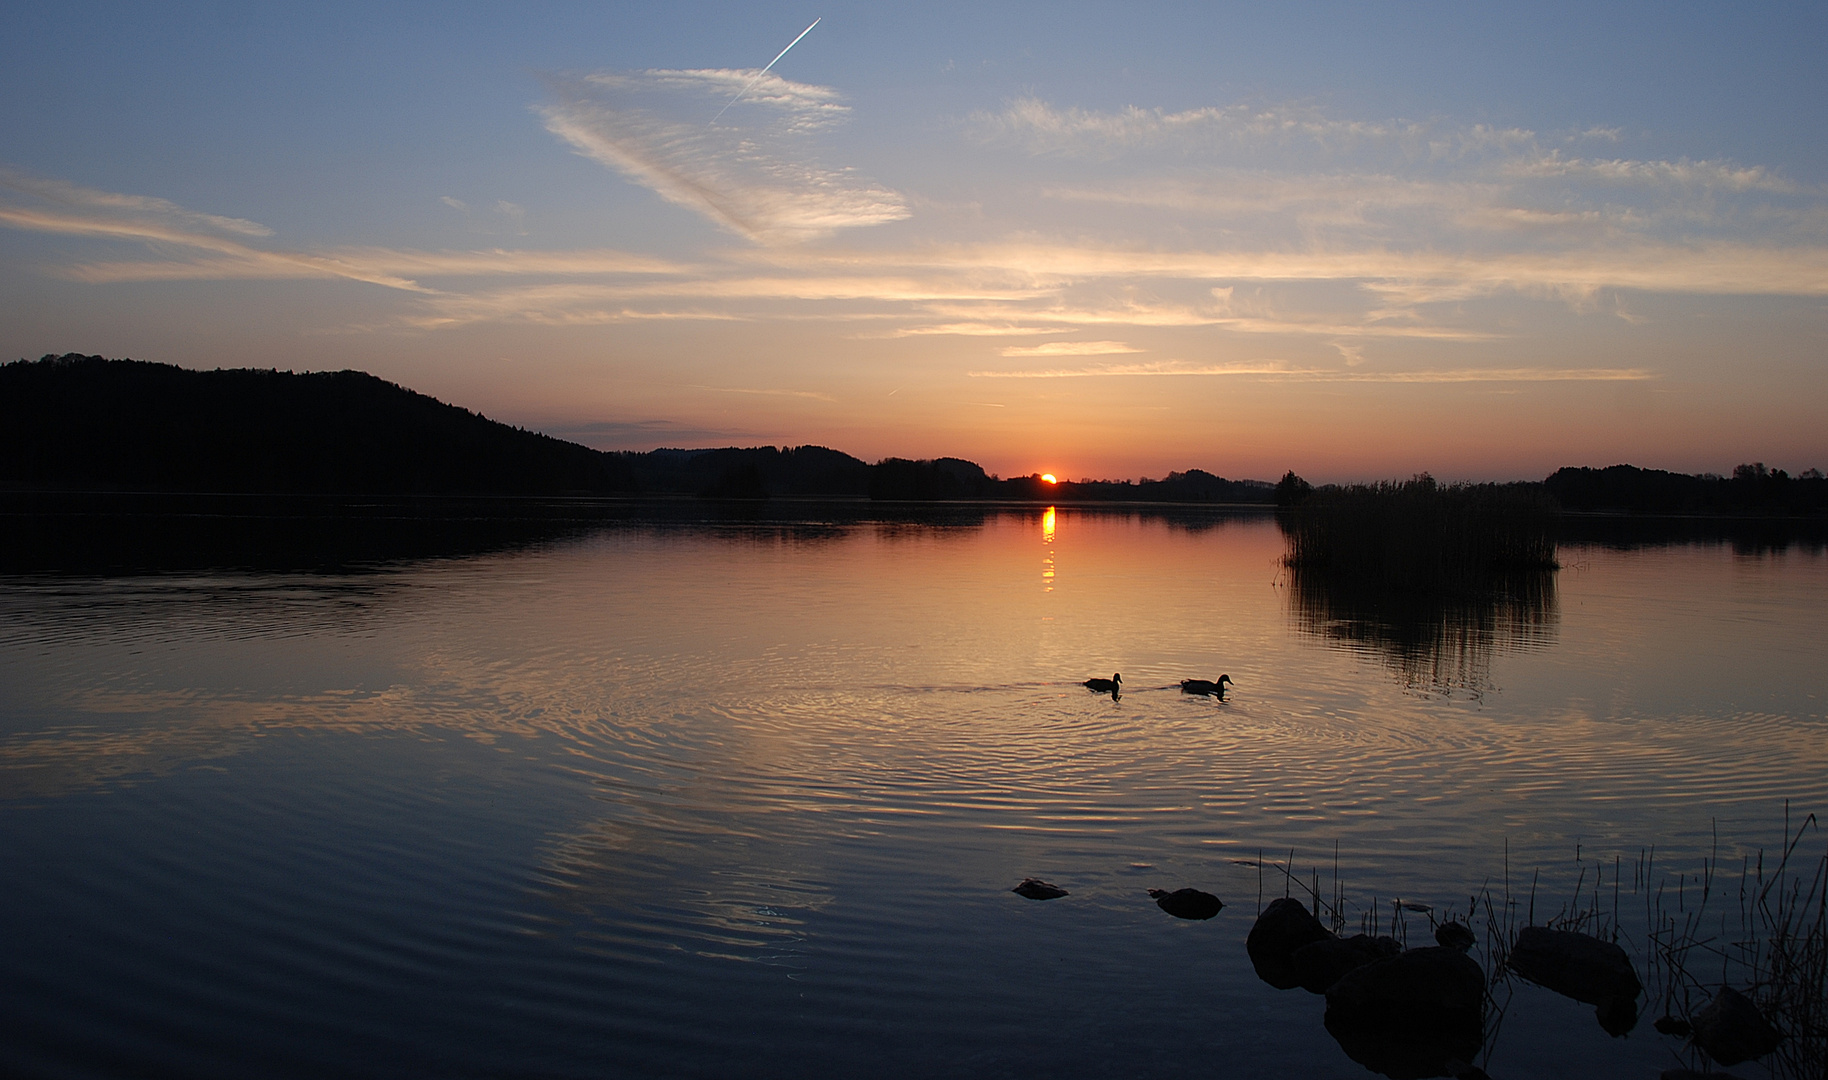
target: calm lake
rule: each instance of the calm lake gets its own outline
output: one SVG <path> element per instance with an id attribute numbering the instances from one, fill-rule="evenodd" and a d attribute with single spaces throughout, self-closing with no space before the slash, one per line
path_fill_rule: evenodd
<path id="1" fill-rule="evenodd" d="M 1551 913 L 1602 877 L 1609 907 L 1617 855 L 1630 908 L 1636 866 L 1654 844 L 1658 878 L 1782 845 L 1785 823 L 1828 808 L 1828 558 L 1820 545 L 1562 546 L 1560 570 L 1534 593 L 1497 606 L 1395 611 L 1301 587 L 1280 564 L 1284 541 L 1271 517 L 1013 509 L 924 522 L 832 518 L 635 519 L 480 553 L 326 571 L 197 571 L 129 575 L 15 574 L 0 579 L 0 1000 L 0 1073 L 53 1077 L 1369 1076 L 1322 1027 L 1325 998 L 1260 982 L 1243 945 L 1260 905 L 1293 889 L 1280 867 L 1388 923 L 1393 899 L 1464 914 L 1470 894 L 1504 885 Z M 1591 1007 L 1520 985 L 1481 1063 L 1493 1077 L 1656 1076 L 1682 1047 L 1643 1021 L 1624 1039 L 1600 1031 Z M 1169 918 L 1145 891 L 1186 886 L 1217 893 L 1227 907 L 1209 922 Z M 1224 700 L 1180 694 L 1180 679 L 1232 677 Z M 1033 875 L 1071 894 L 1037 903 L 1009 891 Z M 1115 700 L 1079 684 L 1117 671 L 1125 691 Z M 1428 914 L 1404 914 L 1413 945 L 1427 937 Z"/>

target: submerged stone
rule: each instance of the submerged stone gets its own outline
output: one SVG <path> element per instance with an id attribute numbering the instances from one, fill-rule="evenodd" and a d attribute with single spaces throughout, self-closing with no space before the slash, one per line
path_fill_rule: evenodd
<path id="1" fill-rule="evenodd" d="M 1374 961 L 1398 954 L 1400 950 L 1394 939 L 1359 934 L 1349 938 L 1328 937 L 1302 946 L 1291 954 L 1290 963 L 1301 987 L 1313 993 L 1322 994 L 1347 973 Z"/>
<path id="2" fill-rule="evenodd" d="M 1583 933 L 1527 926 L 1520 931 L 1508 957 L 1508 967 L 1523 978 L 1575 1000 L 1596 1006 L 1596 1017 L 1604 1030 L 1616 1037 L 1630 1032 L 1637 1020 L 1636 999 L 1641 992 L 1641 984 L 1625 952 L 1617 945 Z"/>
<path id="3" fill-rule="evenodd" d="M 1291 956 L 1299 948 L 1310 943 L 1329 939 L 1335 936 L 1298 900 L 1286 897 L 1273 901 L 1258 917 L 1247 937 L 1247 950 L 1257 975 L 1276 989 L 1293 989 L 1301 983 L 1291 961 Z"/>
<path id="4" fill-rule="evenodd" d="M 1026 878 L 1010 891 L 1032 900 L 1048 900 L 1069 895 L 1067 891 L 1037 878 Z"/>
<path id="5" fill-rule="evenodd" d="M 1148 889 L 1149 894 L 1163 911 L 1177 918 L 1192 920 L 1206 920 L 1215 917 L 1223 907 L 1223 903 L 1215 895 L 1191 888 L 1183 888 L 1172 892 L 1158 889 Z"/>
<path id="6" fill-rule="evenodd" d="M 1477 942 L 1476 936 L 1467 924 L 1456 921 L 1450 921 L 1439 924 L 1435 932 L 1435 940 L 1439 945 L 1462 952 L 1468 952 Z"/>
<path id="7" fill-rule="evenodd" d="M 1750 999 L 1732 987 L 1723 987 L 1713 1000 L 1692 1018 L 1692 1042 L 1717 1063 L 1727 1066 L 1764 1056 L 1776 1048 L 1782 1037 Z"/>
<path id="8" fill-rule="evenodd" d="M 1477 963 L 1458 950 L 1437 946 L 1417 949 L 1370 962 L 1345 974 L 1327 990 L 1326 1027 L 1351 1059 L 1394 1080 L 1419 1080 L 1430 1077 L 1478 1075 L 1470 1064 L 1482 1048 L 1485 993 L 1485 976 Z"/>

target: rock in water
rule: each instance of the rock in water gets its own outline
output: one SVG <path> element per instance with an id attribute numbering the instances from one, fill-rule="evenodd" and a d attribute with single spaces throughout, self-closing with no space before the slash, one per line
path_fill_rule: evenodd
<path id="1" fill-rule="evenodd" d="M 1767 1055 L 1779 1045 L 1781 1037 L 1751 1000 L 1730 987 L 1722 987 L 1713 1000 L 1692 1018 L 1692 1042 L 1719 1065 L 1728 1066 Z"/>
<path id="2" fill-rule="evenodd" d="M 1256 920 L 1247 938 L 1247 952 L 1259 977 L 1277 989 L 1292 989 L 1300 984 L 1300 979 L 1291 963 L 1291 955 L 1303 945 L 1332 938 L 1332 933 L 1298 900 L 1286 897 L 1273 901 Z"/>
<path id="3" fill-rule="evenodd" d="M 1192 888 L 1182 888 L 1173 892 L 1157 889 L 1149 889 L 1148 893 L 1162 910 L 1177 918 L 1192 920 L 1207 920 L 1219 913 L 1223 906 L 1222 902 L 1214 895 Z"/>
<path id="4" fill-rule="evenodd" d="M 1290 963 L 1301 987 L 1312 993 L 1322 994 L 1347 973 L 1374 961 L 1399 954 L 1400 948 L 1393 938 L 1385 937 L 1372 938 L 1364 933 L 1343 939 L 1331 936 L 1302 946 L 1291 954 Z"/>
<path id="5" fill-rule="evenodd" d="M 1457 950 L 1438 946 L 1417 949 L 1375 961 L 1348 972 L 1327 991 L 1325 1026 L 1350 1058 L 1395 1080 L 1414 1080 L 1445 1075 L 1466 1075 L 1482 1047 L 1485 976 L 1477 963 Z"/>
<path id="6" fill-rule="evenodd" d="M 1011 891 L 1031 900 L 1048 900 L 1069 895 L 1067 891 L 1044 881 L 1040 879 L 1030 877 L 1025 879 Z"/>
<path id="7" fill-rule="evenodd" d="M 1434 935 L 1438 944 L 1462 952 L 1468 952 L 1477 942 L 1476 936 L 1467 924 L 1456 921 L 1447 921 L 1437 927 Z"/>
<path id="8" fill-rule="evenodd" d="M 1635 1026 L 1637 1015 L 1636 1001 L 1642 986 L 1622 948 L 1586 934 L 1535 927 L 1522 928 L 1510 952 L 1508 964 L 1511 970 L 1532 982 L 1576 1000 L 1596 1006 L 1596 1015 L 1602 1027 L 1610 1034 L 1621 1037 Z"/>

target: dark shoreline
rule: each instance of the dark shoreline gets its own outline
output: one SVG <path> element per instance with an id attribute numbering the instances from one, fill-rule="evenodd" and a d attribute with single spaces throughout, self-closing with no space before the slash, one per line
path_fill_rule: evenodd
<path id="1" fill-rule="evenodd" d="M 765 500 L 716 500 L 687 496 L 409 496 L 49 491 L 0 491 L 0 574 L 126 575 L 231 570 L 263 572 L 357 572 L 403 561 L 465 557 L 560 542 L 609 528 L 687 529 L 756 537 L 829 538 L 860 525 L 976 528 L 1005 513 L 1039 516 L 1051 505 L 1081 513 L 1140 515 L 1197 531 L 1233 520 L 1267 520 L 1273 508 L 1258 505 L 1025 502 L 1008 500 L 892 501 L 851 498 L 782 497 Z"/>
<path id="2" fill-rule="evenodd" d="M 1013 500 L 872 500 L 866 497 L 777 497 L 765 500 L 714 500 L 690 496 L 342 495 L 0 490 L 0 574 L 124 575 L 214 570 L 353 572 L 404 561 L 462 557 L 559 542 L 608 528 L 685 528 L 751 536 L 830 537 L 853 527 L 875 525 L 974 529 L 1003 514 L 1039 515 L 1051 507 L 1079 514 L 1139 516 L 1194 531 L 1271 518 L 1275 509 L 1259 504 Z M 1557 521 L 1557 543 L 1624 550 L 1695 543 L 1729 544 L 1740 554 L 1828 546 L 1828 520 L 1817 518 L 1666 516 L 1562 512 Z"/>

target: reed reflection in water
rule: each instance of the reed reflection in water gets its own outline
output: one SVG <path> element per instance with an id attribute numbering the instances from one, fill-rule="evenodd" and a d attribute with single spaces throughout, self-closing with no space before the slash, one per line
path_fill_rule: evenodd
<path id="1" fill-rule="evenodd" d="M 1460 690 L 1476 696 L 1490 690 L 1493 659 L 1496 655 L 1544 649 L 1556 644 L 1561 621 L 1555 571 L 1520 571 L 1493 578 L 1488 589 L 1474 593 L 1419 589 L 1296 566 L 1289 568 L 1287 580 L 1290 611 L 1296 626 L 1305 634 L 1345 648 L 1377 656 L 1410 689 L 1450 693 Z"/>

